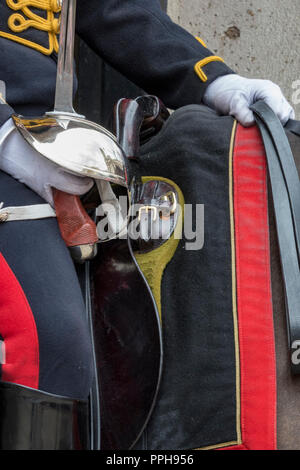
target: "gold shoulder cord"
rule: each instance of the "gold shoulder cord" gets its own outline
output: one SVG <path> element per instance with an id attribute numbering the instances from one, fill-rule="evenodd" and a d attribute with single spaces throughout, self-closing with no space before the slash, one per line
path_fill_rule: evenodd
<path id="1" fill-rule="evenodd" d="M 46 55 L 50 55 L 55 51 L 57 54 L 59 47 L 57 36 L 59 34 L 60 22 L 60 19 L 54 15 L 61 11 L 61 0 L 6 0 L 7 6 L 12 10 L 17 11 L 8 18 L 8 28 L 14 33 L 20 33 L 25 31 L 29 28 L 34 28 L 38 30 L 47 32 L 49 39 L 49 47 L 47 48 L 39 44 L 23 38 L 15 34 L 12 34 L 0 31 L 0 36 L 34 49 Z M 47 12 L 47 18 L 43 18 L 31 11 L 30 7 L 41 9 Z"/>

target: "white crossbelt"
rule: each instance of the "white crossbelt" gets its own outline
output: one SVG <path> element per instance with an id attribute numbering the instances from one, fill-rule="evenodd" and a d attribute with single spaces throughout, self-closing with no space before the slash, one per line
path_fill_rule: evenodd
<path id="1" fill-rule="evenodd" d="M 4 203 L 0 203 L 0 223 L 6 222 L 28 220 L 35 220 L 56 217 L 56 214 L 53 208 L 48 204 L 41 204 L 24 206 L 8 207 L 3 207 Z"/>

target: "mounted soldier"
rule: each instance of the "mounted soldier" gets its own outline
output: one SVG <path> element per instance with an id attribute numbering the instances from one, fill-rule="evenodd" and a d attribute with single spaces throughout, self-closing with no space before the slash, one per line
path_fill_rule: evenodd
<path id="1" fill-rule="evenodd" d="M 51 211 L 58 191 L 82 197 L 94 187 L 94 179 L 43 157 L 24 139 L 13 116 L 19 115 L 28 120 L 28 129 L 34 133 L 32 116 L 42 116 L 54 108 L 61 4 L 60 0 L 0 0 L 0 46 L 1 80 L 6 84 L 6 96 L 1 96 L 0 115 L 0 199 L 6 207 L 44 206 L 36 221 L 31 214 L 15 223 L 4 223 L 0 228 L 0 270 L 1 288 L 0 335 L 3 359 L 1 369 L 2 390 L 0 396 L 12 416 L 2 426 L 0 439 L 11 448 L 31 446 L 38 448 L 75 448 L 73 428 L 80 421 L 83 435 L 87 427 L 88 401 L 95 377 L 94 360 L 90 328 L 86 318 L 86 308 L 74 266 Z M 107 62 L 149 93 L 159 96 L 169 108 L 176 109 L 189 105 L 206 105 L 212 109 L 212 115 L 234 116 L 245 128 L 255 124 L 251 105 L 261 100 L 268 104 L 283 124 L 296 116 L 277 85 L 265 80 L 252 80 L 238 76 L 217 56 L 208 49 L 202 39 L 194 37 L 171 21 L 161 9 L 159 1 L 130 0 L 82 1 L 78 2 L 76 32 Z M 38 437 L 42 426 L 48 415 L 46 409 L 53 417 L 47 421 L 48 429 L 43 436 L 44 442 Z M 28 422 L 33 403 L 37 404 L 38 420 Z M 18 427 L 25 435 L 16 435 L 14 410 L 18 410 Z M 82 438 L 81 445 L 86 447 L 88 439 Z M 27 436 L 35 436 L 33 444 Z M 23 119 L 19 127 L 26 128 Z M 75 424 L 74 412 L 79 420 Z"/>

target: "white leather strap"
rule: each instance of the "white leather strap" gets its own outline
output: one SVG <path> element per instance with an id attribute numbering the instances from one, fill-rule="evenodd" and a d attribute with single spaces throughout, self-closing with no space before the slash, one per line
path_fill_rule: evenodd
<path id="1" fill-rule="evenodd" d="M 1 223 L 5 222 L 27 220 L 35 220 L 53 217 L 56 217 L 56 214 L 54 210 L 49 204 L 31 205 L 27 206 L 11 207 L 3 207 L 3 203 L 1 203 L 0 208 L 0 221 Z"/>

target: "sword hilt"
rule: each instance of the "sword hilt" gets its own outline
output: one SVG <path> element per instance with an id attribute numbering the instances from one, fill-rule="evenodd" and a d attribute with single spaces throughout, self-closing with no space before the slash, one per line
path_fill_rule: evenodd
<path id="1" fill-rule="evenodd" d="M 89 216 L 85 210 L 80 200 L 79 196 L 72 195 L 55 189 L 53 189 L 53 195 L 55 208 L 60 231 L 63 239 L 70 250 L 72 256 L 75 261 L 81 263 L 94 258 L 97 253 L 97 244 L 98 238 L 96 224 Z"/>

